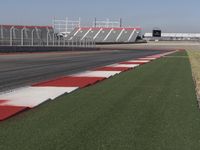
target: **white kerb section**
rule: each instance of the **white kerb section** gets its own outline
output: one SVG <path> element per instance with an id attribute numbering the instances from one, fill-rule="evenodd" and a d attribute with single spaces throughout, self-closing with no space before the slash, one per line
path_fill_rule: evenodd
<path id="1" fill-rule="evenodd" d="M 154 60 L 158 58 L 148 57 L 147 57 L 145 58 L 138 58 L 141 60 Z"/>
<path id="2" fill-rule="evenodd" d="M 140 65 L 138 64 L 112 64 L 114 65 L 109 65 L 109 67 L 123 67 L 130 68 L 134 68 Z"/>
<path id="3" fill-rule="evenodd" d="M 176 50 L 177 51 L 168 52 L 160 55 L 164 56 L 175 53 L 176 52 L 178 51 Z"/>
<path id="4" fill-rule="evenodd" d="M 131 60 L 126 62 L 138 63 L 136 62 L 143 63 L 147 63 L 151 61 L 149 60 Z"/>
<path id="5" fill-rule="evenodd" d="M 17 106 L 23 106 L 32 108 L 35 107 L 48 100 L 52 100 L 66 93 L 69 93 L 77 89 L 79 87 L 24 87 L 11 92 L 0 95 L 0 99 L 4 99 L 9 101 L 6 102 L 1 104 L 1 105 Z"/>
<path id="6" fill-rule="evenodd" d="M 70 76 L 77 77 L 101 77 L 108 78 L 115 75 L 120 73 L 122 71 L 85 71 L 87 72 L 78 73 Z"/>

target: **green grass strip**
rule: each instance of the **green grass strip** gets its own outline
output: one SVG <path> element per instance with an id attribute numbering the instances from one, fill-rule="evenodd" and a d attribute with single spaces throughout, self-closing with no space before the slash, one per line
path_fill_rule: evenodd
<path id="1" fill-rule="evenodd" d="M 199 108 L 200 106 L 200 51 L 195 49 L 188 49 L 187 52 L 189 56 L 190 61 L 192 69 L 193 76 L 195 83 L 196 87 L 196 91 L 199 103 Z"/>
<path id="2" fill-rule="evenodd" d="M 71 94 L 62 96 L 55 101 L 50 102 L 30 111 L 21 114 L 4 122 L 0 122 L 0 150 L 40 150 L 61 150 L 65 149 L 70 150 L 200 150 L 200 113 L 197 106 L 194 85 L 192 78 L 189 60 L 184 58 L 170 59 L 172 58 L 163 58 L 137 68 L 137 69 L 118 75 L 111 79 L 102 82 L 94 86 L 77 91 Z M 175 53 L 176 56 L 187 56 L 186 52 Z"/>

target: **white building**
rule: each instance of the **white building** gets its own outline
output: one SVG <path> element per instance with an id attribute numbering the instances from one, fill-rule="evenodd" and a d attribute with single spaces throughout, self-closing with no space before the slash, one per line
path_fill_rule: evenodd
<path id="1" fill-rule="evenodd" d="M 156 37 L 154 37 L 153 38 L 152 33 L 145 33 L 144 35 L 145 39 L 150 40 L 200 40 L 200 33 L 162 33 L 160 38 Z"/>

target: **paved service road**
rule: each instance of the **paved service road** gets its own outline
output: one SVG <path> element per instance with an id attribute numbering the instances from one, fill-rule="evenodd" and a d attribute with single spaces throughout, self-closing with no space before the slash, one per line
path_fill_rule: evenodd
<path id="1" fill-rule="evenodd" d="M 18 54 L 0 55 L 0 92 L 4 91 L 23 86 L 26 86 L 39 81 L 46 80 L 59 76 L 71 74 L 90 69 L 95 67 L 102 66 L 122 61 L 154 54 L 160 53 L 163 51 L 153 50 L 114 50 L 110 51 L 104 51 L 82 52 L 66 52 L 46 53 L 24 54 Z"/>

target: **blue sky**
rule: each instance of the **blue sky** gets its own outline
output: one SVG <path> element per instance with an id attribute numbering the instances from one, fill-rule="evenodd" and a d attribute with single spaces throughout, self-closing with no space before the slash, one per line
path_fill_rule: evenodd
<path id="1" fill-rule="evenodd" d="M 146 31 L 151 31 L 153 27 L 157 27 L 161 28 L 164 32 L 200 32 L 200 0 L 117 0 L 52 0 L 1 0 L 0 5 L 0 24 L 10 24 L 47 25 L 51 25 L 51 21 L 54 17 L 58 18 L 63 19 L 67 17 L 71 19 L 77 19 L 80 17 L 83 25 L 87 25 L 92 22 L 94 17 L 103 20 L 109 18 L 117 21 L 120 17 L 123 18 L 124 25 L 129 26 L 138 26 L 142 27 Z"/>

